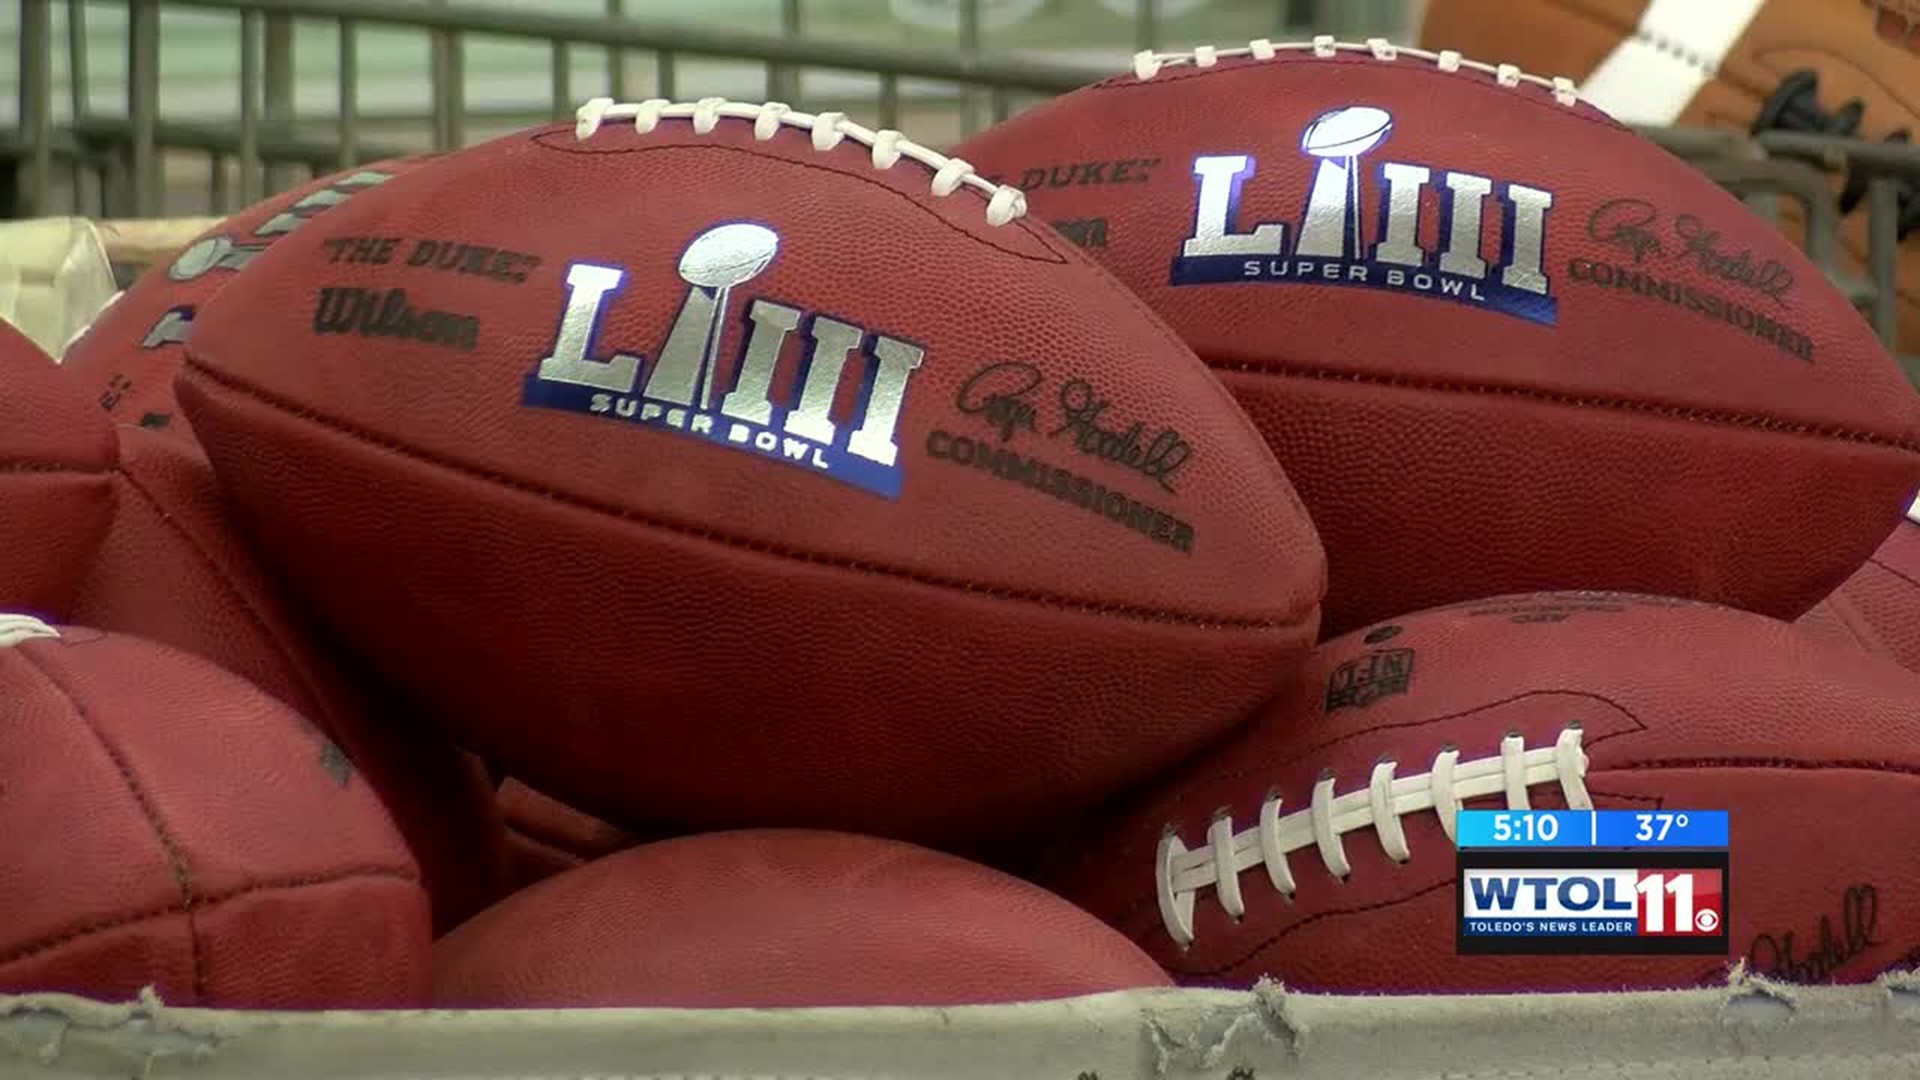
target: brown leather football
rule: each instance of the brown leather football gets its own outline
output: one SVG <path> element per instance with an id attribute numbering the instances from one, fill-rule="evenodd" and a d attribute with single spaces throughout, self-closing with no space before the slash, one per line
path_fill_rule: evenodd
<path id="1" fill-rule="evenodd" d="M 62 365 L 115 421 L 191 441 L 191 428 L 179 412 L 173 383 L 186 354 L 183 347 L 204 304 L 271 245 L 357 194 L 436 158 L 427 154 L 366 164 L 314 179 L 265 199 L 230 216 L 189 243 L 164 264 L 152 267 L 112 302 L 63 353 Z"/>
<path id="2" fill-rule="evenodd" d="M 262 550 L 350 645 L 411 691 L 450 733 L 504 773 L 614 823 L 688 829 L 801 824 L 958 842 L 1024 829 L 1033 814 L 1069 810 L 1135 781 L 1232 726 L 1275 689 L 1315 636 L 1325 565 L 1315 532 L 1270 452 L 1215 377 L 1135 297 L 962 163 L 835 115 L 715 101 L 586 106 L 575 124 L 542 126 L 460 152 L 363 193 L 274 245 L 202 311 L 179 387 L 183 407 Z"/>
<path id="3" fill-rule="evenodd" d="M 92 628 L 139 637 L 189 652 L 246 679 L 315 724 L 343 749 L 392 813 L 421 866 L 434 903 L 437 928 L 450 929 L 506 891 L 505 832 L 485 771 L 342 661 L 341 650 L 320 633 L 241 537 L 206 458 L 192 442 L 167 431 L 119 424 L 114 517 L 66 612 L 69 620 Z"/>
<path id="4" fill-rule="evenodd" d="M 1603 592 L 1495 598 L 1388 620 L 1329 642 L 1252 724 L 1167 777 L 1159 787 L 1072 845 L 1079 857 L 1050 883 L 1133 938 L 1185 984 L 1244 986 L 1269 975 L 1296 989 L 1333 992 L 1592 991 L 1686 986 L 1723 980 L 1728 962 L 1744 958 L 1754 972 L 1796 982 L 1860 982 L 1920 957 L 1920 676 L 1854 648 L 1827 643 L 1777 620 L 1701 603 Z M 1459 809 L 1726 810 L 1730 820 L 1729 955 L 1459 955 L 1456 938 L 1454 815 Z"/>
<path id="5" fill-rule="evenodd" d="M 117 449 L 110 423 L 89 402 L 84 392 L 39 346 L 6 321 L 0 319 L 0 608 L 30 611 L 57 618 L 64 615 L 113 514 L 115 492 L 111 478 Z"/>
<path id="6" fill-rule="evenodd" d="M 1444 53 L 1321 40 L 1139 56 L 1134 70 L 1041 104 L 971 139 L 955 150 L 985 173 L 1023 186 L 1036 215 L 1061 225 L 1168 321 L 1237 395 L 1300 491 L 1326 544 L 1330 575 L 1324 629 L 1329 635 L 1419 608 L 1505 592 L 1606 587 L 1705 599 L 1791 619 L 1860 566 L 1920 482 L 1920 398 L 1847 299 L 1775 229 L 1695 169 L 1581 101 L 1570 84 Z"/>
<path id="7" fill-rule="evenodd" d="M 54 626 L 24 616 L 0 613 L 0 885 L 0 992 L 64 992 L 124 1001 L 151 987 L 169 1005 L 231 1008 L 400 1008 L 425 1004 L 430 981 L 428 900 L 414 862 L 378 799 L 337 748 L 280 702 L 210 662 L 136 638 Z"/>
<path id="8" fill-rule="evenodd" d="M 866 836 L 802 830 L 752 830 L 701 835 L 642 845 L 549 878 L 487 910 L 436 943 L 434 1004 L 444 1008 L 704 1007 L 709 1008 L 954 1005 L 1026 1001 L 1170 984 L 1165 972 L 1125 938 L 1041 887 L 947 854 Z"/>

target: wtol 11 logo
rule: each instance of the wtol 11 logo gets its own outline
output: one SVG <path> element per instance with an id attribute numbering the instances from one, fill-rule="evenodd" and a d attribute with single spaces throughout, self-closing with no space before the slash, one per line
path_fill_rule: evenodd
<path id="1" fill-rule="evenodd" d="M 1360 159 L 1385 141 L 1394 129 L 1390 113 L 1372 106 L 1356 105 L 1327 111 L 1305 127 L 1300 142 L 1300 152 L 1318 161 L 1293 238 L 1289 222 L 1256 222 L 1247 227 L 1238 221 L 1244 185 L 1256 175 L 1256 161 L 1247 154 L 1204 155 L 1193 160 L 1197 188 L 1193 229 L 1171 266 L 1171 285 L 1258 283 L 1361 287 L 1409 292 L 1495 311 L 1550 326 L 1557 320 L 1557 302 L 1543 264 L 1553 194 L 1545 189 L 1464 170 L 1389 160 L 1364 170 Z M 1490 202 L 1500 221 L 1499 260 L 1490 262 L 1483 254 L 1482 237 Z M 1423 203 L 1438 192 L 1435 249 L 1422 244 Z M 1367 244 L 1364 175 L 1371 175 L 1377 194 L 1375 241 Z"/>
<path id="2" fill-rule="evenodd" d="M 772 229 L 754 222 L 728 222 L 702 231 L 683 251 L 677 270 L 685 287 L 678 313 L 649 367 L 645 354 L 624 352 L 629 342 L 602 340 L 606 314 L 627 279 L 625 268 L 580 261 L 567 266 L 567 301 L 549 350 L 525 380 L 521 403 L 673 431 L 813 471 L 892 499 L 902 487 L 897 433 L 910 378 L 925 359 L 921 346 L 761 295 L 744 304 L 745 333 L 732 351 L 732 378 L 722 384 L 722 363 L 734 293 L 767 270 L 779 252 L 780 238 Z M 803 356 L 793 394 L 775 393 L 780 361 L 790 338 L 797 337 Z M 858 382 L 852 424 L 838 423 L 833 414 L 849 366 Z"/>
<path id="3" fill-rule="evenodd" d="M 1649 954 L 1726 955 L 1729 947 L 1726 814 L 1715 811 L 1636 812 L 1628 811 L 1462 811 L 1459 820 L 1457 903 L 1460 954 Z"/>

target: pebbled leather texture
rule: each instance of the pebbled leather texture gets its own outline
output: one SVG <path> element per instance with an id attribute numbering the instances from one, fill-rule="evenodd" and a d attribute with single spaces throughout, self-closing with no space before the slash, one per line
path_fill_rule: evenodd
<path id="1" fill-rule="evenodd" d="M 1229 814 L 1236 831 L 1256 825 L 1262 800 L 1277 792 L 1282 814 L 1304 809 L 1325 770 L 1340 794 L 1366 790 L 1377 761 L 1392 760 L 1397 778 L 1429 773 L 1440 750 L 1457 746 L 1460 763 L 1497 756 L 1503 735 L 1518 732 L 1528 748 L 1550 747 L 1569 723 L 1582 727 L 1587 789 L 1598 810 L 1723 809 L 1730 814 L 1730 943 L 1753 972 L 1796 982 L 1863 982 L 1920 954 L 1920 820 L 1911 812 L 1920 796 L 1920 677 L 1855 648 L 1829 643 L 1771 618 L 1683 600 L 1590 592 L 1492 598 L 1390 620 L 1324 644 L 1291 688 L 1242 731 L 1192 762 L 1078 843 L 1079 859 L 1050 876 L 1051 884 L 1139 942 L 1185 984 L 1243 986 L 1270 975 L 1293 989 L 1345 993 L 1600 991 L 1704 985 L 1725 979 L 1725 961 L 1701 956 L 1463 956 L 1456 953 L 1454 848 L 1432 809 L 1401 816 L 1409 859 L 1396 865 L 1372 826 L 1343 834 L 1349 874 L 1339 880 L 1311 845 L 1288 857 L 1298 891 L 1284 900 L 1260 866 L 1238 874 L 1246 909 L 1238 922 L 1227 916 L 1212 885 L 1196 894 L 1193 944 L 1181 950 L 1165 930 L 1155 896 L 1155 847 L 1169 828 L 1191 849 L 1206 843 L 1212 815 Z M 1530 787 L 1531 808 L 1563 808 L 1557 783 Z M 1467 802 L 1467 808 L 1502 809 L 1498 796 Z"/>
<path id="2" fill-rule="evenodd" d="M 249 264 L 254 255 L 305 225 L 313 217 L 390 178 L 431 162 L 440 155 L 425 154 L 370 163 L 317 178 L 272 196 L 225 218 L 182 248 L 166 264 L 153 266 L 113 302 L 67 349 L 60 362 L 114 420 L 192 442 L 191 426 L 179 410 L 173 382 L 185 358 L 184 344 L 203 305 Z"/>
<path id="3" fill-rule="evenodd" d="M 45 617 L 64 618 L 78 583 L 111 518 L 115 503 L 111 477 L 116 451 L 112 429 L 56 363 L 13 326 L 0 319 L 0 509 L 0 608 L 30 611 Z"/>
<path id="4" fill-rule="evenodd" d="M 64 628 L 59 639 L 34 638 L 0 649 L 0 876 L 0 990 L 72 993 L 124 1001 L 150 986 L 171 1006 L 298 1009 L 419 1006 L 428 998 L 430 946 L 428 902 L 413 860 L 374 793 L 331 744 L 282 704 L 209 662 L 135 638 Z"/>
<path id="5" fill-rule="evenodd" d="M 990 227 L 979 191 L 932 195 L 933 171 L 910 160 L 882 170 L 852 140 L 825 152 L 791 128 L 758 143 L 751 120 L 724 119 L 708 134 L 670 118 L 647 136 L 614 121 L 581 142 L 570 124 L 533 130 L 470 149 L 359 196 L 271 249 L 203 313 L 178 390 L 222 480 L 266 551 L 343 637 L 416 695 L 450 733 L 506 773 L 613 823 L 689 830 L 777 823 L 954 841 L 1022 829 L 1025 816 L 1100 798 L 1226 729 L 1272 691 L 1316 633 L 1322 550 L 1285 477 L 1218 381 L 1138 302 L 1041 225 Z M 751 296 L 850 321 L 924 349 L 898 423 L 898 499 L 656 425 L 520 404 L 524 388 L 556 341 L 573 264 L 617 267 L 623 278 L 592 347 L 655 358 L 688 291 L 677 259 L 706 229 L 745 218 L 777 231 L 781 254 L 733 298 L 732 335 Z M 1182 551 L 1028 482 L 933 454 L 936 433 L 1026 455 L 1194 525 L 1195 544 Z M 387 336 L 313 334 L 323 288 L 402 289 L 406 308 L 478 320 L 472 352 Z M 1058 391 L 1078 377 L 1107 402 L 1102 426 L 1176 431 L 1193 453 L 1166 483 L 1090 452 L 1059 431 Z M 960 390 L 985 366 L 1030 362 L 1047 380 L 1030 427 L 999 429 L 961 407 Z M 407 265 L 422 238 L 508 251 L 505 276 Z M 328 261 L 354 237 L 397 237 L 389 263 Z M 773 394 L 791 403 L 805 356 L 789 340 Z M 845 378 L 834 416 L 853 424 L 856 380 Z"/>
<path id="6" fill-rule="evenodd" d="M 1920 524 L 1905 518 L 1863 567 L 1800 620 L 1801 625 L 1891 659 L 1909 669 L 1920 672 Z"/>
<path id="7" fill-rule="evenodd" d="M 1167 66 L 1149 80 L 1121 75 L 1034 107 L 956 148 L 985 173 L 1023 184 L 1039 219 L 1103 223 L 1098 258 L 1163 316 L 1219 374 L 1266 436 L 1312 515 L 1330 558 L 1322 633 L 1330 636 L 1400 612 L 1501 592 L 1554 588 L 1617 588 L 1707 599 L 1783 617 L 1798 616 L 1863 562 L 1920 479 L 1920 399 L 1847 301 L 1771 227 L 1695 170 L 1586 105 L 1562 105 L 1545 86 L 1500 86 L 1492 75 L 1414 57 L 1292 51 L 1268 60 L 1225 58 L 1210 67 Z M 1385 139 L 1358 159 L 1361 240 L 1370 256 L 1383 238 L 1384 162 L 1428 170 L 1416 227 L 1431 275 L 1454 198 L 1438 194 L 1456 173 L 1489 181 L 1476 255 L 1489 265 L 1479 304 L 1404 289 L 1272 280 L 1172 285 L 1173 268 L 1196 224 L 1196 156 L 1247 154 L 1255 169 L 1236 190 L 1230 232 L 1283 222 L 1293 244 L 1317 176 L 1333 183 L 1340 165 L 1301 151 L 1303 132 L 1331 111 L 1364 104 L 1391 118 Z M 1556 307 L 1551 325 L 1493 309 L 1511 241 L 1505 197 L 1515 184 L 1549 192 L 1541 266 Z M 1763 316 L 1805 337 L 1806 358 L 1754 333 Z M 1074 166 L 1125 158 L 1154 162 L 1096 184 Z M 1688 307 L 1687 295 L 1739 305 L 1749 329 Z M 1308 259 L 1321 270 L 1385 281 L 1385 265 Z M 1748 271 L 1772 262 L 1770 292 L 1732 278 L 1742 252 Z M 1646 228 L 1621 235 L 1622 199 L 1643 201 Z"/>
<path id="8" fill-rule="evenodd" d="M 1169 984 L 1165 972 L 1131 943 L 1063 900 L 1029 883 L 958 858 L 905 844 L 848 834 L 792 830 L 756 830 L 701 835 L 640 846 L 553 877 L 510 898 L 444 938 L 435 947 L 435 1005 L 442 1008 L 647 1006 L 714 1008 L 955 1005 L 1026 1001 Z"/>
<path id="9" fill-rule="evenodd" d="M 418 860 L 434 902 L 436 927 L 449 929 L 505 893 L 505 834 L 490 784 L 481 769 L 392 699 L 363 684 L 336 657 L 338 650 L 292 605 L 282 584 L 261 564 L 237 530 L 208 461 L 195 445 L 160 431 L 120 424 L 114 521 L 79 587 L 70 618 L 77 623 L 117 633 L 131 634 L 192 653 L 250 681 L 320 727 L 349 755 L 392 813 Z"/>

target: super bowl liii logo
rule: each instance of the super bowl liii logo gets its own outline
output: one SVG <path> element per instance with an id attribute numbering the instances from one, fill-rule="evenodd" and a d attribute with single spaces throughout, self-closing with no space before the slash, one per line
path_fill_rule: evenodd
<path id="1" fill-rule="evenodd" d="M 1299 149 L 1319 161 L 1298 222 L 1238 222 L 1243 187 L 1256 173 L 1256 161 L 1245 153 L 1198 156 L 1192 164 L 1197 190 L 1193 228 L 1171 266 L 1171 285 L 1253 282 L 1363 287 L 1407 292 L 1480 307 L 1543 324 L 1554 324 L 1558 308 L 1543 263 L 1548 217 L 1555 201 L 1548 190 L 1468 172 L 1386 160 L 1364 170 L 1360 159 L 1386 140 L 1394 127 L 1390 114 L 1377 107 L 1355 105 L 1325 112 L 1304 128 Z M 1498 262 L 1486 259 L 1481 237 L 1488 212 L 1500 214 L 1501 244 Z M 1436 242 L 1431 249 L 1421 241 L 1423 205 L 1429 192 L 1438 194 Z M 1369 246 L 1364 225 L 1369 217 L 1378 223 Z M 1377 189 L 1377 203 L 1369 214 L 1367 187 Z"/>
<path id="2" fill-rule="evenodd" d="M 779 253 L 779 235 L 761 224 L 735 221 L 706 230 L 686 246 L 677 269 L 686 289 L 677 315 L 650 367 L 644 354 L 619 351 L 632 343 L 602 340 L 604 315 L 627 278 L 621 267 L 581 262 L 567 267 L 567 303 L 551 347 L 525 382 L 522 403 L 670 430 L 815 471 L 873 493 L 896 498 L 902 482 L 896 434 L 910 378 L 925 358 L 920 346 L 762 296 L 745 304 L 745 337 L 735 345 L 731 386 L 718 385 L 733 292 L 765 271 Z M 804 354 L 798 389 L 788 400 L 774 401 L 775 376 L 786 342 L 797 334 Z M 852 424 L 842 427 L 831 414 L 849 366 L 860 383 Z"/>
<path id="3" fill-rule="evenodd" d="M 298 199 L 251 231 L 251 235 L 238 237 L 223 233 L 201 238 L 180 252 L 164 271 L 171 282 L 191 283 L 215 271 L 239 272 L 279 238 L 294 231 L 319 213 L 344 203 L 358 192 L 392 180 L 394 174 L 372 169 L 362 169 L 341 177 Z M 188 341 L 197 309 L 193 304 L 175 306 L 164 311 L 143 337 L 140 347 L 149 349 Z"/>

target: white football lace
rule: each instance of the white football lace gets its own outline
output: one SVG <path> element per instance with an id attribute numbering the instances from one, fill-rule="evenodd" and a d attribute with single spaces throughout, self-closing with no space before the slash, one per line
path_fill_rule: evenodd
<path id="1" fill-rule="evenodd" d="M 1690 46 L 1679 40 L 1646 28 L 1636 28 L 1632 36 L 1656 51 L 1669 55 L 1709 75 L 1717 73 L 1719 65 L 1715 58 Z"/>
<path id="2" fill-rule="evenodd" d="M 630 120 L 635 131 L 644 135 L 654 130 L 663 119 L 689 119 L 696 134 L 708 134 L 722 118 L 751 120 L 757 141 L 770 141 L 784 125 L 809 132 L 814 149 L 825 153 L 848 139 L 870 148 L 873 168 L 890 169 L 905 158 L 932 170 L 931 192 L 937 197 L 946 197 L 967 186 L 987 196 L 986 218 L 990 226 L 1006 225 L 1026 214 L 1026 197 L 1018 189 L 992 183 L 977 175 L 970 164 L 909 140 L 896 130 L 864 128 L 837 111 L 814 114 L 797 111 L 782 103 L 751 104 L 712 97 L 689 103 L 652 99 L 636 103 L 618 103 L 604 97 L 589 100 L 576 111 L 576 138 L 584 140 L 594 135 L 608 120 Z"/>
<path id="3" fill-rule="evenodd" d="M 39 619 L 24 614 L 0 612 L 0 648 L 11 647 L 29 639 L 60 636 L 57 630 Z"/>
<path id="4" fill-rule="evenodd" d="M 1434 810 L 1449 840 L 1456 839 L 1455 818 L 1465 800 L 1503 794 L 1509 810 L 1529 809 L 1528 791 L 1535 786 L 1556 784 L 1568 808 L 1584 811 L 1593 805 L 1583 782 L 1587 766 L 1577 722 L 1562 731 L 1553 746 L 1528 749 L 1517 732 L 1504 737 L 1497 756 L 1461 762 L 1456 747 L 1443 746 L 1426 774 L 1395 777 L 1395 762 L 1386 758 L 1375 764 L 1366 788 L 1335 795 L 1335 776 L 1329 771 L 1318 777 L 1307 808 L 1282 815 L 1280 794 L 1272 793 L 1260 804 L 1258 824 L 1236 833 L 1230 816 L 1222 812 L 1211 821 L 1205 844 L 1189 850 L 1171 828 L 1161 839 L 1156 856 L 1155 881 L 1159 910 L 1169 936 L 1183 948 L 1193 943 L 1196 893 L 1210 887 L 1227 914 L 1238 921 L 1246 911 L 1239 874 L 1263 866 L 1273 887 L 1290 900 L 1297 888 L 1288 854 L 1312 847 L 1329 875 L 1344 880 L 1350 870 L 1342 836 L 1363 829 L 1372 829 L 1385 854 L 1399 864 L 1411 858 L 1401 820 L 1407 814 Z"/>
<path id="5" fill-rule="evenodd" d="M 1371 38 L 1362 43 L 1336 41 L 1332 35 L 1320 35 L 1307 42 L 1274 42 L 1264 39 L 1253 40 L 1245 48 L 1218 48 L 1204 45 L 1187 52 L 1160 53 L 1149 50 L 1137 53 L 1133 59 L 1133 71 L 1138 80 L 1149 80 L 1166 67 L 1189 66 L 1208 69 L 1224 58 L 1250 57 L 1259 60 L 1273 60 L 1278 54 L 1310 52 L 1315 57 L 1330 58 L 1342 53 L 1366 53 L 1378 60 L 1391 62 L 1404 58 L 1429 61 L 1445 72 L 1473 71 L 1492 76 L 1498 85 L 1511 88 L 1527 84 L 1548 89 L 1561 104 L 1571 106 L 1580 102 L 1574 81 L 1564 77 L 1547 78 L 1527 73 L 1510 64 L 1493 65 L 1463 58 L 1459 52 L 1448 50 L 1437 52 L 1395 45 L 1382 38 Z"/>

